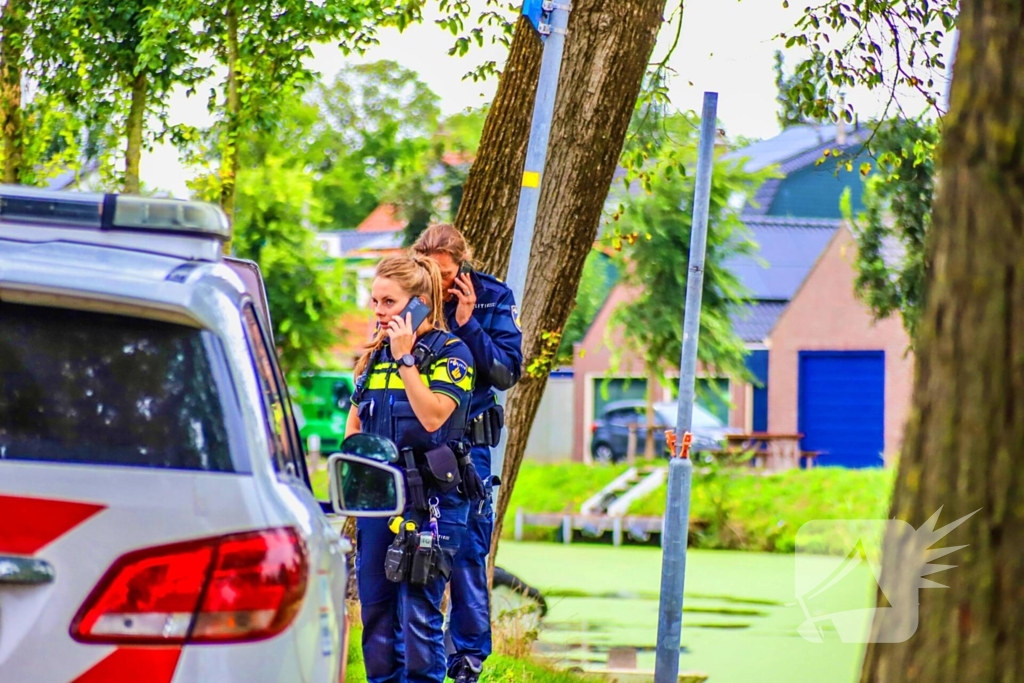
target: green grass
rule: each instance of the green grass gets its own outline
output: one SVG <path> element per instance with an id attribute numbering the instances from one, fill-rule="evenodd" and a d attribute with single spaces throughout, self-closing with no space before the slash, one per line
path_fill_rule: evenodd
<path id="1" fill-rule="evenodd" d="M 318 500 L 329 500 L 329 477 L 327 469 L 311 472 L 311 479 L 314 495 Z"/>
<path id="2" fill-rule="evenodd" d="M 347 669 L 346 672 L 345 683 L 367 683 L 361 645 L 362 629 L 357 626 L 353 626 L 350 630 L 349 636 Z"/>
<path id="3" fill-rule="evenodd" d="M 531 512 L 552 512 L 577 511 L 582 503 L 629 468 L 625 465 L 607 466 L 589 466 L 577 463 L 542 464 L 525 460 L 521 467 L 508 510 L 513 517 L 517 506 Z"/>
<path id="4" fill-rule="evenodd" d="M 489 657 L 486 663 L 484 672 L 480 679 L 480 683 L 579 683 L 598 680 L 592 677 L 585 677 L 572 672 L 555 670 L 536 662 L 519 660 L 499 655 Z"/>
<path id="5" fill-rule="evenodd" d="M 590 677 L 584 677 L 573 673 L 556 670 L 537 662 L 520 660 L 498 655 L 488 658 L 485 670 L 480 679 L 480 683 L 582 683 L 596 680 Z M 345 683 L 367 683 L 361 648 L 361 628 L 355 627 L 351 630 L 348 657 L 348 666 Z"/>

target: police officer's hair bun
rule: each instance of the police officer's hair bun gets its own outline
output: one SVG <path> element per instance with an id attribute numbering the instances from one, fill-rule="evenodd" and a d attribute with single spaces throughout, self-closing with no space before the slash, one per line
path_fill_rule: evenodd
<path id="1" fill-rule="evenodd" d="M 462 233 L 452 225 L 447 223 L 431 225 L 422 232 L 412 247 L 414 253 L 428 256 L 439 253 L 448 254 L 456 264 L 467 261 L 473 264 L 473 253 Z"/>

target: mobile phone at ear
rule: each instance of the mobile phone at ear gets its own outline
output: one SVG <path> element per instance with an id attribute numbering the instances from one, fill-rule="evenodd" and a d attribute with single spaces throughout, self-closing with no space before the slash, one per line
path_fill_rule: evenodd
<path id="1" fill-rule="evenodd" d="M 458 273 L 458 277 L 465 275 L 471 274 L 474 270 L 468 261 L 463 261 L 460 266 Z"/>
<path id="2" fill-rule="evenodd" d="M 430 307 L 417 297 L 413 297 L 399 315 L 404 320 L 407 314 L 411 314 L 412 318 L 411 327 L 414 332 L 430 314 Z"/>

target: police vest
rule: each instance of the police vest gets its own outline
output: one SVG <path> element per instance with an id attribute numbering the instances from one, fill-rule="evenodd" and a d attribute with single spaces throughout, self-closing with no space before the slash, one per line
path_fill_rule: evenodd
<path id="1" fill-rule="evenodd" d="M 468 347 L 455 336 L 443 331 L 433 330 L 417 340 L 413 355 L 417 357 L 421 381 L 433 392 L 449 396 L 456 404 L 456 409 L 445 423 L 436 432 L 428 432 L 416 416 L 406 394 L 404 382 L 398 371 L 399 365 L 391 355 L 390 347 L 386 344 L 371 356 L 367 367 L 358 379 L 352 402 L 359 415 L 362 431 L 390 439 L 401 449 L 406 447 L 419 451 L 460 440 L 465 432 L 474 380 L 473 359 Z"/>

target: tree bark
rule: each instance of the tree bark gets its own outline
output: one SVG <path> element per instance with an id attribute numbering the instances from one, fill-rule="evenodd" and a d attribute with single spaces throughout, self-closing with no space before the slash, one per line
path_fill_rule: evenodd
<path id="1" fill-rule="evenodd" d="M 599 0 L 577 0 L 573 4 L 558 92 L 524 299 L 521 303 L 526 373 L 509 395 L 507 411 L 508 436 L 492 546 L 492 561 L 533 420 L 543 393 L 558 340 L 545 332 L 561 332 L 573 304 L 584 262 L 595 240 L 603 208 L 662 17 L 665 0 L 622 0 L 612 3 Z M 478 156 L 468 177 L 458 222 L 487 270 L 502 274 L 507 267 L 529 130 L 541 48 L 531 26 L 521 18 L 495 100 L 488 115 Z"/>
<path id="2" fill-rule="evenodd" d="M 2 132 L 3 158 L 3 183 L 18 183 L 22 181 L 24 158 L 24 142 L 21 106 L 22 92 L 22 62 L 26 37 L 28 1 L 24 0 L 7 0 L 0 23 L 2 27 L 2 36 L 0 36 L 0 128 Z"/>
<path id="3" fill-rule="evenodd" d="M 868 645 L 861 680 L 868 683 L 1010 682 L 1024 680 L 1024 389 L 1024 82 L 1024 45 L 1020 2 L 979 1 L 961 3 L 960 33 L 951 100 L 939 161 L 940 177 L 927 253 L 929 270 L 925 308 L 918 331 L 914 403 L 899 467 L 891 515 L 918 528 L 941 507 L 940 526 L 980 510 L 937 546 L 969 545 L 937 563 L 957 566 L 929 577 L 948 589 L 916 588 L 922 561 L 911 545 L 886 541 L 881 584 L 909 586 L 920 605 L 916 634 L 903 643 Z M 875 638 L 893 625 L 885 610 L 878 610 L 871 630 Z"/>
<path id="4" fill-rule="evenodd" d="M 123 191 L 127 194 L 139 194 L 141 189 L 140 174 L 140 164 L 148 90 L 148 82 L 145 73 L 141 72 L 136 75 L 132 84 L 131 101 L 127 125 L 127 142 L 125 164 L 125 174 Z"/>
<path id="5" fill-rule="evenodd" d="M 236 190 L 236 181 L 239 163 L 238 150 L 238 140 L 240 129 L 240 106 L 238 64 L 239 60 L 238 11 L 233 2 L 229 2 L 226 11 L 226 52 L 225 59 L 228 71 L 226 86 L 225 111 L 225 135 L 220 173 L 221 192 L 220 197 L 220 205 L 232 222 L 234 217 Z M 225 252 L 229 252 L 230 244 L 225 244 Z"/>

